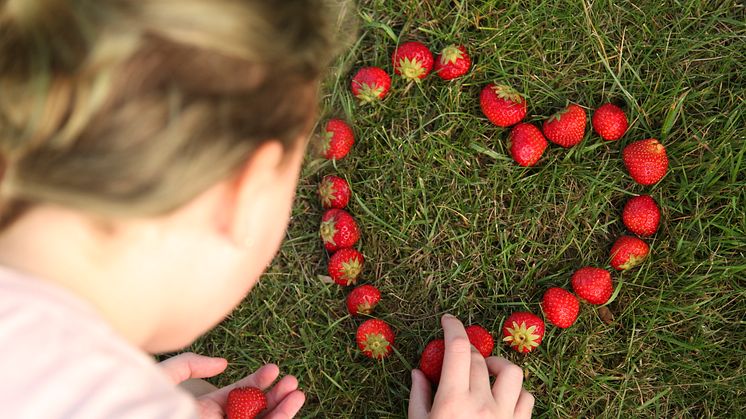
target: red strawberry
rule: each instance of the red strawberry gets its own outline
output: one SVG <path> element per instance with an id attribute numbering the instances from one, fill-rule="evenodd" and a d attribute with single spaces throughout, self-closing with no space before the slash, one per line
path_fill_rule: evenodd
<path id="1" fill-rule="evenodd" d="M 432 54 L 428 48 L 423 43 L 412 41 L 399 45 L 392 55 L 393 68 L 395 73 L 401 75 L 406 79 L 413 80 L 418 80 L 422 79 L 428 75 L 432 69 L 434 62 Z"/>
<path id="2" fill-rule="evenodd" d="M 355 284 L 363 268 L 364 260 L 364 256 L 359 252 L 353 248 L 344 248 L 334 253 L 329 259 L 328 270 L 329 276 L 338 284 L 346 286 Z"/>
<path id="3" fill-rule="evenodd" d="M 611 296 L 613 289 L 611 275 L 607 270 L 593 267 L 584 267 L 577 270 L 573 275 L 571 281 L 574 292 L 580 297 L 592 304 L 605 304 Z"/>
<path id="4" fill-rule="evenodd" d="M 529 312 L 515 312 L 506 319 L 503 328 L 503 341 L 507 342 L 513 349 L 520 353 L 528 353 L 535 349 L 542 341 L 545 330 L 545 325 L 541 318 Z"/>
<path id="5" fill-rule="evenodd" d="M 324 213 L 320 227 L 320 234 L 327 251 L 333 252 L 342 248 L 351 247 L 355 245 L 359 238 L 359 230 L 356 222 L 352 216 L 344 210 L 338 209 L 330 209 Z"/>
<path id="6" fill-rule="evenodd" d="M 521 166 L 527 167 L 535 165 L 541 157 L 548 144 L 540 130 L 532 124 L 522 123 L 515 126 L 511 131 L 509 136 L 510 140 L 510 153 L 514 160 Z"/>
<path id="7" fill-rule="evenodd" d="M 631 232 L 642 237 L 647 237 L 652 235 L 657 231 L 660 218 L 660 211 L 654 199 L 648 195 L 640 195 L 629 199 L 623 208 L 622 218 L 625 225 Z"/>
<path id="8" fill-rule="evenodd" d="M 380 291 L 375 287 L 371 285 L 363 285 L 356 288 L 347 296 L 346 303 L 349 313 L 354 316 L 362 314 L 370 314 L 380 301 L 381 295 Z"/>
<path id="9" fill-rule="evenodd" d="M 395 336 L 393 331 L 389 325 L 383 321 L 378 319 L 369 319 L 362 323 L 358 328 L 356 335 L 356 339 L 358 346 L 365 356 L 375 359 L 381 359 L 390 355 L 392 351 L 392 346 L 394 343 Z"/>
<path id="10" fill-rule="evenodd" d="M 339 209 L 345 208 L 349 202 L 351 194 L 349 186 L 345 179 L 335 176 L 330 175 L 323 178 L 319 186 L 319 195 L 321 200 L 322 206 L 326 209 L 334 208 Z"/>
<path id="11" fill-rule="evenodd" d="M 544 122 L 543 127 L 544 136 L 550 141 L 565 148 L 571 147 L 581 142 L 584 136 L 586 124 L 586 114 L 582 107 L 575 104 L 570 104 L 564 109 L 556 113 Z"/>
<path id="12" fill-rule="evenodd" d="M 428 343 L 424 349 L 421 356 L 418 368 L 421 370 L 431 383 L 437 385 L 439 382 L 441 375 L 442 366 L 444 358 L 445 344 L 443 339 L 437 339 Z"/>
<path id="13" fill-rule="evenodd" d="M 391 78 L 384 70 L 378 67 L 363 67 L 356 73 L 352 79 L 351 86 L 351 90 L 354 96 L 365 103 L 369 103 L 381 100 L 386 96 L 390 89 L 391 85 Z"/>
<path id="14" fill-rule="evenodd" d="M 631 177 L 639 184 L 647 186 L 655 184 L 665 176 L 668 166 L 668 160 L 665 147 L 656 140 L 652 138 L 631 143 L 623 149 L 623 161 Z"/>
<path id="15" fill-rule="evenodd" d="M 472 325 L 465 328 L 468 337 L 471 344 L 486 358 L 490 356 L 494 347 L 494 340 L 490 333 L 484 328 L 478 325 Z"/>
<path id="16" fill-rule="evenodd" d="M 469 71 L 471 64 L 471 59 L 463 45 L 448 45 L 437 58 L 434 65 L 435 73 L 439 75 L 443 80 L 451 80 L 462 76 Z"/>
<path id="17" fill-rule="evenodd" d="M 334 159 L 338 160 L 346 156 L 351 149 L 354 143 L 354 135 L 353 131 L 347 123 L 339 119 L 330 119 L 327 123 L 321 141 L 321 152 L 322 156 L 330 160 Z"/>
<path id="18" fill-rule="evenodd" d="M 568 328 L 576 321 L 579 311 L 579 302 L 573 294 L 561 288 L 554 287 L 547 290 L 543 296 L 542 305 L 545 315 L 548 321 L 558 327 L 563 328 Z"/>
<path id="19" fill-rule="evenodd" d="M 480 105 L 484 114 L 491 122 L 500 127 L 507 127 L 515 124 L 521 121 L 525 116 L 527 112 L 527 104 L 524 98 L 520 94 L 510 87 L 503 85 L 489 84 L 482 89 L 480 96 Z"/>
<path id="20" fill-rule="evenodd" d="M 617 140 L 624 135 L 628 127 L 628 120 L 623 110 L 614 104 L 606 103 L 599 107 L 594 113 L 592 117 L 592 125 L 594 129 L 604 140 L 611 141 Z"/>
<path id="21" fill-rule="evenodd" d="M 225 412 L 228 419 L 253 419 L 267 407 L 267 400 L 265 395 L 259 388 L 253 387 L 242 387 L 235 388 L 228 393 Z"/>
<path id="22" fill-rule="evenodd" d="M 645 242 L 638 238 L 624 235 L 618 238 L 611 248 L 611 266 L 617 270 L 626 270 L 634 267 L 641 263 L 646 258 L 649 253 L 649 246 Z"/>

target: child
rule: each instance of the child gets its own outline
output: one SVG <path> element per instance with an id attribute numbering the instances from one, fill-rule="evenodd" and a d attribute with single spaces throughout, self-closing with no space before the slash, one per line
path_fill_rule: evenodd
<path id="1" fill-rule="evenodd" d="M 158 365 L 146 354 L 182 349 L 223 319 L 249 292 L 278 249 L 288 221 L 307 136 L 314 122 L 319 78 L 339 44 L 335 32 L 350 13 L 348 4 L 333 10 L 329 0 L 0 0 L 0 370 L 5 384 L 0 395 L 0 416 L 18 418 L 221 417 L 229 386 L 196 399 L 175 385 L 189 378 L 216 376 L 228 366 L 224 359 L 183 354 Z M 521 388 L 521 369 L 504 360 L 474 355 L 459 320 L 443 317 L 447 348 L 441 384 L 432 403 L 430 387 L 421 372 L 414 370 L 410 412 L 411 417 L 529 417 L 534 399 Z M 269 364 L 236 384 L 262 387 L 268 394 L 268 418 L 291 418 L 301 409 L 305 397 L 292 375 L 278 380 L 279 367 Z M 489 374 L 498 376 L 490 390 Z"/>

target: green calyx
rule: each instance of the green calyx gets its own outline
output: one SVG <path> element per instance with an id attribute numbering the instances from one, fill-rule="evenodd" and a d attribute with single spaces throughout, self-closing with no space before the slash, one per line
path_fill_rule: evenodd
<path id="1" fill-rule="evenodd" d="M 369 352 L 373 358 L 380 359 L 384 357 L 388 354 L 389 350 L 390 343 L 381 335 L 376 333 L 372 333 L 367 335 L 364 344 L 364 348 L 365 352 Z"/>
<path id="2" fill-rule="evenodd" d="M 625 263 L 620 265 L 621 269 L 623 270 L 627 270 L 632 268 L 640 264 L 645 258 L 645 256 L 637 256 L 631 255 Z"/>
<path id="3" fill-rule="evenodd" d="M 512 346 L 516 347 L 518 351 L 523 352 L 532 350 L 539 345 L 540 336 L 535 333 L 537 328 L 534 326 L 526 327 L 526 323 L 524 322 L 519 325 L 518 323 L 514 321 L 512 327 L 507 328 L 509 335 L 503 338 L 503 341 L 508 342 Z"/>
<path id="4" fill-rule="evenodd" d="M 522 96 L 514 89 L 508 86 L 504 85 L 495 85 L 491 88 L 499 98 L 517 103 L 520 103 L 522 100 Z"/>
<path id="5" fill-rule="evenodd" d="M 406 58 L 402 58 L 399 62 L 399 70 L 402 76 L 408 79 L 415 80 L 419 80 L 425 73 L 425 69 L 422 65 L 419 60 Z"/>
<path id="6" fill-rule="evenodd" d="M 375 85 L 361 83 L 359 85 L 358 94 L 355 96 L 364 103 L 371 103 L 380 100 L 381 96 L 384 91 L 384 87 Z"/>
<path id="7" fill-rule="evenodd" d="M 463 52 L 455 45 L 450 45 L 442 51 L 441 62 L 443 65 L 455 63 L 458 60 L 463 58 Z"/>
<path id="8" fill-rule="evenodd" d="M 359 259 L 355 258 L 342 263 L 342 269 L 341 267 L 342 274 L 341 278 L 346 281 L 347 285 L 355 283 L 362 269 Z"/>
<path id="9" fill-rule="evenodd" d="M 332 245 L 336 246 L 334 239 L 335 234 L 337 233 L 336 225 L 335 220 L 331 219 L 321 223 L 320 229 L 320 233 L 323 241 Z"/>
<path id="10" fill-rule="evenodd" d="M 332 199 L 334 198 L 334 193 L 335 193 L 334 189 L 333 182 L 327 180 L 322 183 L 319 192 L 322 202 L 323 206 L 327 207 L 331 206 Z"/>

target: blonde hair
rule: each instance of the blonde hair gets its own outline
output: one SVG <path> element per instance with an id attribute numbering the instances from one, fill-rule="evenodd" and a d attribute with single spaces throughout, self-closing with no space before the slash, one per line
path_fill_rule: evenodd
<path id="1" fill-rule="evenodd" d="M 353 34 L 347 1 L 309 0 L 0 0 L 0 168 L 2 172 L 0 228 L 9 224 L 35 203 L 53 203 L 108 217 L 158 215 L 177 208 L 241 167 L 260 143 L 278 138 L 287 148 L 296 146 L 297 138 L 308 132 L 315 113 L 318 81 L 327 64 Z"/>

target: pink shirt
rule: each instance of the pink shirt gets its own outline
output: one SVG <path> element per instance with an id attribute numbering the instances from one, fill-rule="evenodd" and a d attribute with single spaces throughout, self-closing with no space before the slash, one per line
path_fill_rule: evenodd
<path id="1" fill-rule="evenodd" d="M 41 280 L 0 267 L 0 414 L 1 418 L 25 419 L 30 418 L 197 418 L 195 401 L 171 382 L 159 369 L 152 358 L 130 345 L 114 332 L 92 308 L 68 291 Z"/>

